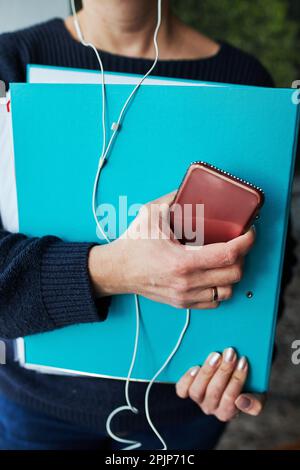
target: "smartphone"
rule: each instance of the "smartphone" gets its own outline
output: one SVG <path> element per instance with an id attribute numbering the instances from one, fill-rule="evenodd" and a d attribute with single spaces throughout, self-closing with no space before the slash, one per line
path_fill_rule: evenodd
<path id="1" fill-rule="evenodd" d="M 205 162 L 193 162 L 188 169 L 172 204 L 170 215 L 171 227 L 179 241 L 184 244 L 210 244 L 220 242 L 226 242 L 241 235 L 249 229 L 264 203 L 264 193 L 262 189 L 248 182 Z"/>

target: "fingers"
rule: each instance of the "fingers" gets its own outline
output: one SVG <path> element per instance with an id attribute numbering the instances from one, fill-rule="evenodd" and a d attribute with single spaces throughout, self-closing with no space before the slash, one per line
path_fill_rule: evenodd
<path id="1" fill-rule="evenodd" d="M 242 279 L 242 268 L 240 264 L 231 268 L 227 268 L 226 272 L 220 274 L 220 270 L 214 270 L 215 274 L 208 271 L 205 273 L 198 273 L 192 278 L 188 276 L 181 279 L 176 286 L 176 296 L 177 302 L 173 303 L 174 307 L 183 308 L 201 309 L 208 308 L 216 308 L 220 302 L 231 299 L 233 292 L 232 284 L 236 283 Z M 217 301 L 213 303 L 213 287 L 217 287 L 218 296 Z"/>
<path id="2" fill-rule="evenodd" d="M 235 352 L 233 348 L 229 348 L 224 351 L 222 358 L 222 361 L 219 366 L 215 373 L 211 379 L 207 387 L 204 399 L 202 404 L 202 408 L 205 412 L 210 413 L 214 412 L 218 407 L 228 383 L 231 378 L 233 372 L 236 364 L 237 357 Z"/>
<path id="3" fill-rule="evenodd" d="M 207 387 L 214 374 L 217 369 L 222 357 L 219 353 L 213 351 L 208 357 L 203 365 L 199 370 L 192 383 L 189 389 L 189 397 L 198 404 L 200 405 L 204 399 Z"/>
<path id="4" fill-rule="evenodd" d="M 243 356 L 238 361 L 230 379 L 222 395 L 220 402 L 219 401 L 218 418 L 222 421 L 227 421 L 233 418 L 238 412 L 235 402 L 242 390 L 244 386 L 247 377 L 248 371 L 248 366 L 247 359 Z"/>
<path id="5" fill-rule="evenodd" d="M 181 398 L 187 398 L 189 395 L 189 388 L 193 381 L 200 368 L 199 366 L 194 366 L 187 371 L 176 384 L 176 391 L 177 395 Z"/>
<path id="6" fill-rule="evenodd" d="M 255 227 L 253 225 L 246 233 L 228 242 L 230 249 L 236 250 L 239 254 L 239 256 L 244 256 L 249 252 L 253 245 L 255 241 L 256 235 Z"/>
<path id="7" fill-rule="evenodd" d="M 243 274 L 243 270 L 240 264 L 235 264 L 229 268 L 215 269 L 209 270 L 204 273 L 200 274 L 198 282 L 201 282 L 201 287 L 206 288 L 213 286 L 223 286 L 236 284 L 242 280 Z"/>
<path id="8" fill-rule="evenodd" d="M 183 261 L 191 272 L 200 269 L 206 269 L 204 270 L 230 266 L 236 263 L 238 259 L 246 255 L 254 244 L 255 238 L 255 231 L 251 228 L 248 232 L 226 243 L 218 243 L 202 246 L 195 250 L 186 250 Z M 181 251 L 185 248 L 180 246 Z"/>
<path id="9" fill-rule="evenodd" d="M 221 354 L 215 352 L 210 354 L 201 368 L 198 366 L 193 367 L 186 372 L 176 384 L 176 392 L 178 396 L 182 398 L 193 397 L 194 401 L 201 399 L 205 392 L 207 386 L 211 378 L 216 370 L 219 363 L 221 359 Z M 197 376 L 197 381 L 194 385 L 191 391 L 191 386 L 194 382 Z"/>
<path id="10" fill-rule="evenodd" d="M 177 193 L 177 191 L 175 190 L 171 192 L 156 199 L 148 203 L 149 205 L 152 204 L 156 204 L 158 205 L 163 204 L 161 205 L 167 204 L 170 206 L 174 200 L 175 197 Z"/>
<path id="11" fill-rule="evenodd" d="M 188 280 L 191 287 L 197 286 L 201 285 L 202 288 L 208 288 L 214 286 L 227 286 L 238 283 L 242 279 L 243 273 L 243 259 L 240 258 L 236 263 L 231 266 L 222 268 L 217 268 L 209 270 L 202 271 L 197 271 L 190 274 Z"/>
<path id="12" fill-rule="evenodd" d="M 266 399 L 265 395 L 261 394 L 242 394 L 238 396 L 239 397 L 235 400 L 235 404 L 238 409 L 243 412 L 250 415 L 255 416 L 259 415 L 261 412 L 263 408 Z"/>
<path id="13" fill-rule="evenodd" d="M 151 222 L 150 222 L 152 229 L 156 233 L 157 229 L 157 225 L 160 229 L 160 237 L 167 240 L 172 240 L 172 243 L 178 246 L 181 246 L 180 242 L 175 237 L 170 225 L 170 208 L 175 198 L 177 191 L 173 191 L 169 193 L 145 205 L 145 206 L 150 212 Z"/>
<path id="14" fill-rule="evenodd" d="M 238 266 L 232 268 L 230 272 L 213 276 L 209 272 L 205 273 L 198 273 L 198 277 L 183 276 L 173 282 L 173 287 L 174 291 L 172 295 L 172 305 L 178 308 L 190 308 L 194 309 L 215 308 L 223 301 L 228 300 L 233 296 L 233 288 L 231 284 L 238 282 L 242 277 L 242 269 L 239 264 Z M 213 287 L 217 287 L 217 298 L 213 302 Z"/>
<path id="15" fill-rule="evenodd" d="M 199 304 L 204 303 L 213 303 L 213 291 L 212 287 L 207 289 L 195 289 L 189 293 L 189 299 L 190 303 L 189 308 L 196 309 Z M 224 301 L 230 299 L 232 296 L 232 286 L 226 286 L 217 288 L 218 294 L 218 301 Z"/>
<path id="16" fill-rule="evenodd" d="M 233 285 L 242 279 L 243 271 L 242 266 L 244 261 L 239 259 L 236 265 L 226 268 L 210 270 L 203 272 L 197 272 L 187 275 L 178 271 L 177 278 L 173 283 L 173 287 L 175 291 L 175 296 L 173 293 L 173 298 L 172 305 L 178 308 L 188 308 L 197 309 L 216 308 L 221 301 L 229 300 L 233 294 Z M 216 302 L 212 302 L 213 298 L 213 287 L 217 287 L 218 293 L 218 297 Z"/>
<path id="17" fill-rule="evenodd" d="M 220 420 L 225 422 L 230 420 L 236 416 L 240 410 L 246 413 L 254 415 L 260 414 L 265 398 L 261 395 L 243 394 L 241 393 L 247 378 L 248 370 L 248 365 L 246 357 L 242 357 L 238 360 L 235 352 L 233 348 L 228 348 L 223 351 L 222 357 L 219 353 L 211 353 L 202 367 L 197 366 L 192 368 L 180 379 L 176 385 L 176 391 L 178 396 L 182 398 L 190 397 L 202 410 L 205 414 L 214 415 Z"/>
<path id="18" fill-rule="evenodd" d="M 218 353 L 211 353 L 206 360 L 202 368 L 195 366 L 188 370 L 181 378 L 176 384 L 176 392 L 178 396 L 182 398 L 186 398 L 191 395 L 190 390 L 190 386 L 193 384 L 195 377 L 198 377 L 197 384 L 200 384 L 205 389 L 214 373 L 221 358 L 221 355 Z M 198 391 L 197 393 L 197 398 L 195 392 L 195 398 L 198 399 Z M 199 375 L 200 369 L 201 371 L 201 375 Z M 196 387 L 194 385 L 194 393 Z M 201 380 L 198 380 L 200 376 Z"/>

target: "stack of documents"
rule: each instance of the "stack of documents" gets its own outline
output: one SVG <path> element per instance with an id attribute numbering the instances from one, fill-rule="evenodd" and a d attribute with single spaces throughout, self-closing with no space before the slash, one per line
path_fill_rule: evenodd
<path id="1" fill-rule="evenodd" d="M 297 130 L 299 121 L 299 107 L 292 102 L 292 89 L 276 89 L 159 78 L 146 79 L 131 105 L 102 174 L 97 202 L 109 204 L 117 209 L 117 220 L 120 209 L 120 197 L 126 198 L 128 207 L 153 200 L 177 188 L 189 164 L 201 159 L 262 187 L 265 191 L 266 201 L 256 225 L 257 237 L 255 246 L 247 258 L 243 280 L 235 287 L 233 299 L 223 302 L 218 310 L 192 311 L 190 324 L 179 350 L 159 379 L 164 382 L 175 382 L 190 366 L 201 363 L 211 351 L 220 351 L 230 346 L 249 358 L 250 368 L 247 391 L 267 391 L 271 362 L 295 156 Z M 11 84 L 11 103 L 14 151 L 10 154 L 11 168 L 15 175 L 15 207 L 18 213 L 17 230 L 30 236 L 56 235 L 68 241 L 98 241 L 91 208 L 91 192 L 101 147 L 101 98 L 100 75 L 95 72 L 34 66 L 28 68 L 28 84 Z M 101 323 L 71 326 L 19 340 L 20 361 L 25 367 L 51 373 L 68 373 L 107 377 L 126 378 L 132 355 L 135 335 L 135 308 L 132 294 L 113 297 L 107 320 Z M 149 380 L 165 361 L 176 343 L 185 321 L 185 311 L 141 298 L 141 334 L 136 362 L 132 375 L 135 380 Z M 131 75 L 106 74 L 109 125 L 118 117 L 122 104 L 139 77 Z M 4 220 L 11 220 L 3 207 Z M 125 228 L 133 218 L 128 217 Z"/>

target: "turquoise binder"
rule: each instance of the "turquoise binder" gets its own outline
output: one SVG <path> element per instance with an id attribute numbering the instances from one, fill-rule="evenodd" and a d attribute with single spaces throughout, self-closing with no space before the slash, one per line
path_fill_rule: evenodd
<path id="1" fill-rule="evenodd" d="M 234 288 L 234 296 L 214 311 L 192 311 L 190 325 L 178 353 L 158 379 L 164 382 L 175 382 L 190 366 L 201 363 L 211 351 L 220 351 L 229 346 L 235 347 L 238 353 L 249 357 L 250 373 L 246 388 L 250 391 L 262 392 L 267 390 L 270 371 L 293 173 L 299 110 L 292 100 L 294 90 L 236 86 L 208 87 L 186 87 L 178 86 L 142 86 L 130 107 L 107 164 L 103 170 L 98 201 L 118 205 L 119 196 L 128 196 L 128 205 L 150 201 L 177 188 L 189 164 L 196 160 L 204 160 L 262 187 L 266 195 L 266 201 L 256 225 L 257 237 L 255 246 L 247 258 L 243 280 Z M 70 241 L 97 241 L 91 206 L 91 190 L 101 146 L 101 89 L 96 85 L 12 84 L 11 91 L 16 176 L 20 232 L 33 236 L 52 234 Z M 135 330 L 135 312 L 133 295 L 121 295 L 113 298 L 107 320 L 101 323 L 76 325 L 23 338 L 23 359 L 25 367 L 107 377 L 126 378 L 132 355 Z M 141 333 L 137 357 L 132 379 L 148 381 L 161 366 L 174 346 L 185 322 L 185 311 L 140 298 L 141 314 Z M 133 86 L 123 85 L 107 85 L 108 119 L 112 123 Z M 251 299 L 246 295 L 248 291 L 254 292 Z"/>

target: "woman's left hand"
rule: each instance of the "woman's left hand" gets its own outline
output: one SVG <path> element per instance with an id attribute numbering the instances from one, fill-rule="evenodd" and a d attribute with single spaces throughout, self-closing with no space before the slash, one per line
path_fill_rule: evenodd
<path id="1" fill-rule="evenodd" d="M 197 403 L 203 412 L 208 415 L 213 415 L 221 421 L 227 422 L 234 418 L 241 411 L 249 415 L 258 416 L 262 410 L 265 400 L 265 395 L 261 394 L 257 394 L 241 393 L 248 374 L 248 363 L 245 357 L 242 357 L 238 360 L 236 353 L 231 347 L 224 351 L 222 355 L 216 352 L 209 355 L 202 367 L 197 366 L 193 367 L 186 372 L 176 384 L 176 393 L 181 398 L 190 398 Z"/>

